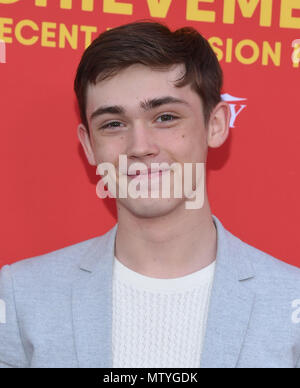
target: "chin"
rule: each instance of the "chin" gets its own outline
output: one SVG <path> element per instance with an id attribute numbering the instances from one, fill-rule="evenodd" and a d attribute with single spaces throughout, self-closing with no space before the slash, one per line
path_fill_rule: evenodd
<path id="1" fill-rule="evenodd" d="M 139 198 L 135 199 L 119 199 L 119 203 L 135 216 L 139 218 L 148 218 L 161 217 L 169 214 L 177 208 L 182 204 L 184 205 L 184 200 L 179 198 L 175 198 L 171 199 L 167 198 L 159 199 L 161 198 Z"/>

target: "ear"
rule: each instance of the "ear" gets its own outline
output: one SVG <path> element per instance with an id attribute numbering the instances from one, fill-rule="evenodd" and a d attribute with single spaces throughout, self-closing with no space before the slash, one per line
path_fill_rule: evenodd
<path id="1" fill-rule="evenodd" d="M 81 144 L 84 150 L 86 156 L 90 165 L 96 165 L 96 163 L 93 150 L 91 144 L 89 133 L 86 127 L 82 124 L 82 123 L 78 125 L 77 130 L 78 137 Z"/>
<path id="2" fill-rule="evenodd" d="M 208 126 L 208 135 L 207 142 L 209 147 L 215 148 L 219 147 L 224 143 L 227 138 L 229 134 L 229 130 L 231 114 L 230 108 L 228 103 L 222 101 L 216 105 L 211 114 Z"/>

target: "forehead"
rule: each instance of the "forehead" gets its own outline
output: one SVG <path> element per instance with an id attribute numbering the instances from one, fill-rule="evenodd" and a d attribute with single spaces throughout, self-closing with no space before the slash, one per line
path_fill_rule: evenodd
<path id="1" fill-rule="evenodd" d="M 189 85 L 179 88 L 175 85 L 177 80 L 181 79 L 185 72 L 185 66 L 181 64 L 171 66 L 167 69 L 155 69 L 139 64 L 135 64 L 119 72 L 114 76 L 99 82 L 95 85 L 89 84 L 87 91 L 87 117 L 101 105 L 121 105 L 128 109 L 140 106 L 140 102 L 166 95 L 189 100 L 194 99 L 198 97 Z"/>

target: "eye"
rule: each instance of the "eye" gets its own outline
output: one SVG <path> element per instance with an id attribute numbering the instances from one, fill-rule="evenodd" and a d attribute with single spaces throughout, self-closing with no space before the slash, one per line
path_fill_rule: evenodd
<path id="1" fill-rule="evenodd" d="M 111 122 L 107 123 L 102 126 L 101 125 L 101 129 L 112 128 L 117 128 L 121 126 L 122 124 L 123 123 L 116 121 Z"/>
<path id="2" fill-rule="evenodd" d="M 177 119 L 178 119 L 178 117 L 171 114 L 164 114 L 160 116 L 159 116 L 157 120 L 160 122 L 166 122 L 173 121 Z"/>

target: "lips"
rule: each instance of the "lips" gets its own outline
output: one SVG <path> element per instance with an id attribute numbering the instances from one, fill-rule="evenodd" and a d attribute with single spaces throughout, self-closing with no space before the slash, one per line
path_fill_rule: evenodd
<path id="1" fill-rule="evenodd" d="M 127 174 L 128 177 L 132 178 L 140 176 L 140 177 L 161 176 L 163 172 L 169 171 L 171 169 L 154 169 L 148 168 L 147 170 L 139 171 L 138 169 L 136 174 Z"/>

